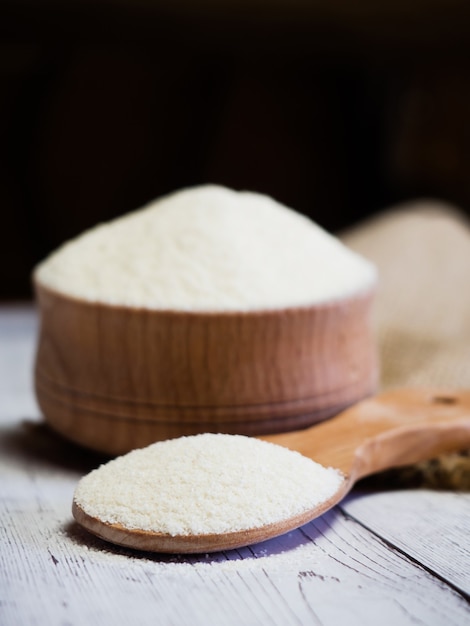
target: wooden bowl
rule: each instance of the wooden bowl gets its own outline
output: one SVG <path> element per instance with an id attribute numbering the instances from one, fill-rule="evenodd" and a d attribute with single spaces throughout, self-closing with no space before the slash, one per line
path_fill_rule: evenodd
<path id="1" fill-rule="evenodd" d="M 373 292 L 322 305 L 268 311 L 208 313 L 146 310 L 92 303 L 62 295 L 36 283 L 35 287 L 41 315 L 41 325 L 35 372 L 37 398 L 46 420 L 57 431 L 79 444 L 108 454 L 120 454 L 159 440 L 210 431 L 256 435 L 302 428 L 329 417 L 376 390 L 378 376 L 377 356 L 371 317 Z"/>

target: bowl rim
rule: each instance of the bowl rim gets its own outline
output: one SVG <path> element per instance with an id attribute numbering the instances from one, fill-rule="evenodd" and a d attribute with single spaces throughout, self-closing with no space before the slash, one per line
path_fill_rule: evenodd
<path id="1" fill-rule="evenodd" d="M 40 291 L 57 299 L 84 307 L 107 309 L 111 309 L 115 312 L 134 314 L 143 314 L 161 316 L 184 317 L 196 319 L 212 319 L 218 317 L 227 319 L 232 318 L 271 317 L 282 315 L 305 313 L 316 311 L 326 311 L 351 302 L 373 300 L 378 290 L 378 279 L 371 283 L 343 297 L 339 297 L 315 303 L 278 307 L 248 309 L 192 310 L 165 308 L 155 308 L 108 303 L 100 300 L 89 300 L 60 291 L 44 284 L 33 273 L 32 282 L 37 302 Z"/>

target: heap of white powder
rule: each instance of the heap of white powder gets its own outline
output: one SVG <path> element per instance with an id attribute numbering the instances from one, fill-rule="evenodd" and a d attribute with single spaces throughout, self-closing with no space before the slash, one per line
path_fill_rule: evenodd
<path id="1" fill-rule="evenodd" d="M 344 479 L 339 471 L 325 467 L 291 450 L 260 440 L 238 435 L 204 434 L 155 443 L 146 448 L 135 450 L 100 467 L 81 479 L 74 494 L 75 502 L 89 515 L 108 523 L 117 523 L 129 529 L 139 529 L 176 535 L 195 535 L 246 530 L 285 520 L 309 510 L 331 497 L 340 487 Z"/>
<path id="2" fill-rule="evenodd" d="M 372 264 L 348 249 L 310 220 L 266 196 L 248 192 L 236 192 L 223 187 L 210 185 L 187 189 L 165 197 L 133 213 L 96 227 L 64 245 L 36 268 L 35 277 L 39 283 L 61 293 L 92 302 L 160 310 L 221 311 L 268 309 L 315 304 L 346 297 L 368 289 L 375 283 L 376 273 Z"/>

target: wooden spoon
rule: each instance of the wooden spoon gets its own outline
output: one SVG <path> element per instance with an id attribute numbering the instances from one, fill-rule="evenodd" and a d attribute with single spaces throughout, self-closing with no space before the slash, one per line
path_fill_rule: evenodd
<path id="1" fill-rule="evenodd" d="M 140 550 L 170 553 L 199 553 L 230 549 L 266 540 L 294 529 L 321 515 L 338 503 L 347 494 L 358 479 L 384 469 L 410 464 L 434 457 L 445 452 L 456 451 L 470 447 L 470 391 L 454 391 L 431 389 L 403 389 L 385 393 L 361 402 L 330 420 L 304 430 L 266 436 L 262 439 L 297 451 L 323 465 L 339 469 L 344 474 L 344 481 L 334 496 L 302 514 L 277 523 L 241 531 L 219 534 L 173 536 L 166 534 L 126 528 L 118 524 L 110 524 L 90 516 L 74 502 L 73 514 L 78 523 L 97 536 L 116 544 Z"/>

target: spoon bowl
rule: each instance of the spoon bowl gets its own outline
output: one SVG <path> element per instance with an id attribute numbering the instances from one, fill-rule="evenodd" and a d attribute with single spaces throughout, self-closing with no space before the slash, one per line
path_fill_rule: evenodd
<path id="1" fill-rule="evenodd" d="M 446 453 L 470 447 L 470 391 L 427 389 L 403 389 L 387 392 L 359 403 L 328 421 L 304 430 L 266 436 L 261 439 L 296 451 L 327 467 L 332 467 L 343 473 L 344 479 L 335 494 L 309 510 L 276 523 L 234 532 L 216 534 L 174 535 L 127 528 L 119 524 L 111 524 L 89 515 L 74 501 L 72 511 L 77 522 L 93 534 L 115 544 L 135 549 L 166 553 L 202 553 L 231 549 L 263 541 L 288 532 L 318 517 L 339 503 L 359 479 L 382 470 L 414 463 Z"/>

